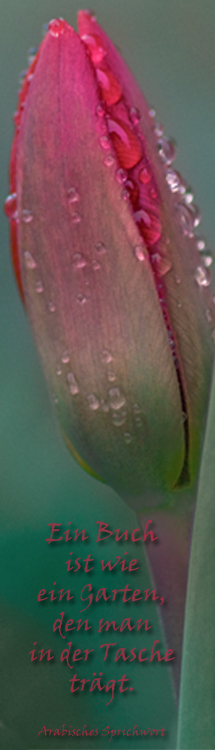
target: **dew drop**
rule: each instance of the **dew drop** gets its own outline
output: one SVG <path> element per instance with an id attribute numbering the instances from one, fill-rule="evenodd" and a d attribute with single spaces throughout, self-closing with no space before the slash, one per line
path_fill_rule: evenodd
<path id="1" fill-rule="evenodd" d="M 36 292 L 40 294 L 40 292 L 41 294 L 44 290 L 41 280 L 39 280 L 36 282 L 35 289 L 36 287 Z"/>
<path id="2" fill-rule="evenodd" d="M 212 264 L 213 262 L 213 258 L 212 254 L 208 251 L 203 252 L 205 253 L 201 253 L 201 259 L 205 267 L 205 268 L 209 268 Z"/>
<path id="3" fill-rule="evenodd" d="M 19 75 L 19 77 L 18 82 L 21 87 L 23 86 L 23 83 L 27 74 L 27 70 L 22 70 Z"/>
<path id="4" fill-rule="evenodd" d="M 126 443 L 127 444 L 128 444 L 132 441 L 132 437 L 130 433 L 129 432 L 125 432 L 124 435 L 124 439 Z"/>
<path id="5" fill-rule="evenodd" d="M 142 156 L 142 148 L 140 140 L 131 128 L 122 120 L 109 117 L 108 120 L 108 129 L 121 167 L 125 169 L 130 169 L 136 165 L 140 160 Z"/>
<path id="6" fill-rule="evenodd" d="M 49 304 L 49 309 L 51 313 L 54 313 L 56 309 L 54 304 L 55 303 L 51 302 Z"/>
<path id="7" fill-rule="evenodd" d="M 110 389 L 108 393 L 110 401 L 110 408 L 117 411 L 122 408 L 125 404 L 126 402 L 125 398 L 121 393 L 119 387 L 115 387 Z"/>
<path id="8" fill-rule="evenodd" d="M 101 361 L 106 364 L 108 364 L 113 361 L 113 357 L 110 351 L 111 350 L 105 349 L 102 352 L 101 357 Z"/>
<path id="9" fill-rule="evenodd" d="M 67 380 L 69 384 L 69 388 L 70 392 L 72 395 L 76 395 L 79 391 L 79 389 L 78 384 L 74 375 L 71 371 L 67 375 Z"/>
<path id="10" fill-rule="evenodd" d="M 211 281 L 210 272 L 205 268 L 201 266 L 198 266 L 195 273 L 195 279 L 197 283 L 200 287 L 206 287 L 210 285 Z"/>
<path id="11" fill-rule="evenodd" d="M 99 401 L 95 395 L 95 394 L 92 393 L 87 396 L 88 403 L 91 410 L 95 411 L 99 409 Z"/>
<path id="12" fill-rule="evenodd" d="M 52 36 L 57 37 L 59 37 L 65 31 L 66 23 L 63 18 L 58 18 L 60 19 L 54 19 L 49 22 L 48 26 L 48 30 Z"/>
<path id="13" fill-rule="evenodd" d="M 148 113 L 151 118 L 154 118 L 156 116 L 156 112 L 154 108 L 152 108 L 148 111 L 150 112 Z"/>
<path id="14" fill-rule="evenodd" d="M 147 258 L 147 255 L 145 250 L 144 250 L 142 245 L 139 245 L 134 248 L 134 254 L 138 261 L 142 262 L 143 261 Z"/>
<path id="15" fill-rule="evenodd" d="M 181 181 L 181 177 L 179 173 L 170 169 L 168 169 L 166 173 L 166 180 L 169 186 L 170 190 L 174 193 L 174 192 L 178 192 L 180 189 Z"/>
<path id="16" fill-rule="evenodd" d="M 158 148 L 160 156 L 164 163 L 168 165 L 172 163 L 176 157 L 176 145 L 174 140 L 169 139 L 165 137 L 163 137 L 159 139 L 158 144 Z"/>
<path id="17" fill-rule="evenodd" d="M 67 350 L 65 351 L 64 352 L 61 359 L 62 363 L 65 364 L 69 362 L 70 361 L 70 357 L 68 352 Z"/>
<path id="18" fill-rule="evenodd" d="M 79 269 L 84 268 L 87 264 L 87 262 L 83 255 L 80 253 L 75 253 L 72 257 L 72 262 L 75 267 Z"/>
<path id="19" fill-rule="evenodd" d="M 32 222 L 33 218 L 33 214 L 30 210 L 24 209 L 22 212 L 22 221 L 26 224 L 28 224 Z"/>
<path id="20" fill-rule="evenodd" d="M 139 173 L 139 179 L 143 184 L 147 184 L 151 179 L 151 176 L 149 172 L 146 167 L 145 167 L 141 169 Z"/>
<path id="21" fill-rule="evenodd" d="M 110 143 L 109 139 L 106 135 L 102 135 L 100 138 L 100 143 L 101 147 L 105 150 L 108 150 L 110 147 Z"/>
<path id="22" fill-rule="evenodd" d="M 95 249 L 98 255 L 104 255 L 106 252 L 106 247 L 104 243 L 102 242 L 98 242 L 95 247 Z"/>
<path id="23" fill-rule="evenodd" d="M 131 107 L 129 114 L 131 121 L 134 125 L 137 125 L 139 122 L 141 118 L 141 115 L 139 110 L 135 107 Z"/>
<path id="24" fill-rule="evenodd" d="M 101 266 L 100 265 L 97 260 L 93 260 L 92 263 L 92 267 L 94 271 L 95 271 L 99 270 Z"/>
<path id="25" fill-rule="evenodd" d="M 98 117 L 103 117 L 105 113 L 104 109 L 101 104 L 98 104 L 96 107 L 96 113 Z"/>
<path id="26" fill-rule="evenodd" d="M 199 237 L 196 237 L 196 242 L 197 248 L 199 252 L 204 251 L 206 247 L 206 244 L 203 238 Z"/>
<path id="27" fill-rule="evenodd" d="M 104 162 L 103 162 L 105 166 L 110 167 L 115 163 L 115 161 L 114 157 L 110 154 L 109 154 L 104 158 Z"/>
<path id="28" fill-rule="evenodd" d="M 189 208 L 192 213 L 193 217 L 193 221 L 195 229 L 197 227 L 198 227 L 201 221 L 201 214 L 198 208 L 195 204 L 194 205 L 193 203 L 189 205 Z"/>
<path id="29" fill-rule="evenodd" d="M 17 209 L 17 194 L 15 193 L 11 193 L 6 199 L 4 205 L 4 210 L 6 215 L 9 220 L 17 219 L 18 214 Z"/>
<path id="30" fill-rule="evenodd" d="M 72 223 L 75 224 L 79 224 L 81 220 L 80 214 L 77 211 L 73 213 L 71 219 L 72 219 Z"/>
<path id="31" fill-rule="evenodd" d="M 89 34 L 85 34 L 81 36 L 82 41 L 86 44 L 90 53 L 92 61 L 94 65 L 97 65 L 102 62 L 107 53 L 103 46 L 102 41 L 98 35 L 97 34 L 87 35 Z"/>
<path id="32" fill-rule="evenodd" d="M 108 66 L 103 63 L 101 66 L 96 68 L 96 74 L 97 78 L 101 91 L 102 97 L 106 104 L 110 107 L 115 104 L 121 99 L 122 95 L 122 89 L 118 81 L 113 73 Z"/>
<path id="33" fill-rule="evenodd" d="M 59 366 L 56 371 L 56 372 L 59 377 L 62 373 L 62 370 Z"/>
<path id="34" fill-rule="evenodd" d="M 68 199 L 69 203 L 73 203 L 72 204 L 78 201 L 79 199 L 79 195 L 75 187 L 73 185 L 67 192 Z"/>
<path id="35" fill-rule="evenodd" d="M 116 379 L 116 375 L 114 371 L 113 370 L 109 370 L 108 373 L 108 378 L 109 382 L 114 382 Z"/>
<path id="36" fill-rule="evenodd" d="M 182 229 L 185 235 L 188 235 L 189 237 L 193 237 L 194 233 L 194 217 L 190 207 L 187 206 L 179 202 L 176 206 L 177 211 Z"/>
<path id="37" fill-rule="evenodd" d="M 81 293 L 79 293 L 76 298 L 77 302 L 81 305 L 85 304 L 86 302 L 87 301 L 85 296 Z"/>
<path id="38" fill-rule="evenodd" d="M 24 254 L 24 258 L 26 267 L 31 270 L 35 269 L 37 265 L 32 255 L 29 251 L 25 251 Z"/>
<path id="39" fill-rule="evenodd" d="M 122 168 L 118 168 L 116 172 L 116 178 L 120 185 L 126 182 L 127 178 L 127 172 Z"/>
<path id="40" fill-rule="evenodd" d="M 112 419 L 113 423 L 116 427 L 120 427 L 121 426 L 125 423 L 126 419 L 126 413 L 125 411 L 120 413 L 114 412 L 112 415 Z"/>
<path id="41" fill-rule="evenodd" d="M 154 132 L 156 136 L 156 137 L 161 138 L 159 137 L 163 136 L 163 131 L 164 133 L 163 126 L 159 123 L 155 123 Z"/>
<path id="42" fill-rule="evenodd" d="M 184 201 L 189 205 L 193 202 L 194 198 L 194 195 L 191 188 L 187 188 L 184 193 Z"/>

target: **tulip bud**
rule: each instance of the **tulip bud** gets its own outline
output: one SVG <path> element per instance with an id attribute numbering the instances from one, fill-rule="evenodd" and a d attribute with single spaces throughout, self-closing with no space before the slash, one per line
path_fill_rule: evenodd
<path id="1" fill-rule="evenodd" d="M 136 82 L 117 51 L 89 12 L 82 10 L 79 14 L 79 35 L 62 19 L 53 20 L 24 81 L 15 118 L 16 130 L 11 160 L 10 184 L 11 194 L 6 202 L 6 212 L 10 220 L 14 268 L 65 438 L 73 454 L 91 473 L 109 484 L 125 498 L 132 498 L 133 507 L 141 508 L 143 492 L 149 490 L 172 489 L 195 480 L 209 387 L 215 335 L 214 304 L 210 288 L 209 255 L 204 252 L 204 242 L 193 235 L 200 219 L 192 194 L 172 165 L 176 146 L 163 135 Z"/>

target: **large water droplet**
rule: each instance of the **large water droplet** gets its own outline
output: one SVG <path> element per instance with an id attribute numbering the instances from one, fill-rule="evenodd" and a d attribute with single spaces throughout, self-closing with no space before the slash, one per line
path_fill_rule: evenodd
<path id="1" fill-rule="evenodd" d="M 115 104 L 121 99 L 122 95 L 122 89 L 119 83 L 113 73 L 108 67 L 108 66 L 103 63 L 101 67 L 97 67 L 95 72 L 98 80 L 101 91 L 102 97 L 108 106 L 111 106 Z"/>
<path id="2" fill-rule="evenodd" d="M 141 142 L 135 132 L 125 123 L 121 120 L 108 117 L 108 129 L 121 167 L 125 169 L 129 169 L 135 166 L 140 160 L 142 156 L 142 147 Z"/>
<path id="3" fill-rule="evenodd" d="M 101 357 L 101 361 L 106 364 L 108 364 L 113 361 L 113 357 L 110 351 L 111 350 L 105 349 L 102 352 Z"/>
<path id="4" fill-rule="evenodd" d="M 107 252 L 105 244 L 102 242 L 98 242 L 95 247 L 96 251 L 98 255 L 103 255 Z"/>
<path id="5" fill-rule="evenodd" d="M 92 393 L 87 396 L 88 403 L 91 410 L 95 411 L 99 409 L 99 401 L 95 395 L 95 394 Z"/>
<path id="6" fill-rule="evenodd" d="M 35 269 L 37 265 L 32 255 L 29 251 L 25 251 L 24 254 L 24 259 L 26 267 L 31 270 Z"/>
<path id="7" fill-rule="evenodd" d="M 6 215 L 9 220 L 17 219 L 18 214 L 17 209 L 17 194 L 15 193 L 11 193 L 6 199 L 4 205 L 4 210 Z"/>
<path id="8" fill-rule="evenodd" d="M 36 292 L 40 294 L 40 292 L 41 294 L 44 290 L 41 280 L 39 280 L 36 282 L 35 289 L 36 287 Z"/>
<path id="9" fill-rule="evenodd" d="M 118 387 L 112 387 L 108 392 L 110 403 L 110 408 L 117 411 L 123 407 L 124 406 L 126 402 L 125 398 Z"/>
<path id="10" fill-rule="evenodd" d="M 194 217 L 192 212 L 189 207 L 179 202 L 176 206 L 177 211 L 180 223 L 183 231 L 185 235 L 188 235 L 189 237 L 193 237 L 194 233 Z"/>
<path id="11" fill-rule="evenodd" d="M 28 224 L 32 222 L 33 218 L 33 214 L 30 210 L 24 209 L 22 212 L 22 221 L 26 224 Z"/>
<path id="12" fill-rule="evenodd" d="M 79 269 L 84 268 L 87 264 L 87 262 L 83 255 L 80 253 L 75 253 L 72 257 L 72 262 L 75 267 Z"/>
<path id="13" fill-rule="evenodd" d="M 87 300 L 85 296 L 83 295 L 85 294 L 79 293 L 76 298 L 77 302 L 81 305 L 84 305 L 85 304 Z"/>
<path id="14" fill-rule="evenodd" d="M 195 279 L 197 283 L 200 287 L 205 287 L 209 286 L 211 282 L 211 278 L 210 273 L 207 269 L 201 266 L 198 266 L 195 273 Z"/>
<path id="15" fill-rule="evenodd" d="M 71 371 L 67 375 L 67 380 L 69 384 L 69 388 L 70 392 L 72 395 L 76 395 L 79 391 L 79 389 L 78 384 L 74 375 Z"/>
<path id="16" fill-rule="evenodd" d="M 160 156 L 164 163 L 168 165 L 172 163 L 176 157 L 176 150 L 177 152 L 175 141 L 167 138 L 163 137 L 159 139 L 158 144 L 158 148 Z"/>
<path id="17" fill-rule="evenodd" d="M 78 201 L 79 199 L 79 195 L 75 187 L 73 185 L 67 192 L 68 199 L 69 203 L 73 203 L 72 204 Z"/>
<path id="18" fill-rule="evenodd" d="M 89 35 L 85 34 L 81 36 L 81 38 L 84 43 L 88 47 L 91 57 L 92 61 L 94 65 L 97 65 L 102 62 L 107 53 L 100 38 L 97 34 L 93 34 Z"/>
<path id="19" fill-rule="evenodd" d="M 69 362 L 70 361 L 70 357 L 68 352 L 67 350 L 65 351 L 64 352 L 61 359 L 62 363 L 65 364 Z"/>

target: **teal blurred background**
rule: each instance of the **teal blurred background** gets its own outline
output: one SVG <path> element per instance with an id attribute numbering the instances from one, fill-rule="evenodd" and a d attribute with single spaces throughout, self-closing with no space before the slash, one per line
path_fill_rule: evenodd
<path id="1" fill-rule="evenodd" d="M 136 724 L 141 728 L 167 728 L 166 738 L 118 738 L 112 741 L 111 748 L 175 748 L 176 711 L 167 667 L 160 665 L 116 665 L 96 659 L 76 668 L 79 674 L 87 677 L 102 670 L 106 681 L 126 671 L 134 688 L 133 693 L 117 695 L 108 707 L 106 695 L 88 692 L 71 695 L 68 682 L 73 673 L 58 661 L 66 642 L 52 632 L 52 623 L 63 609 L 75 620 L 80 617 L 78 593 L 88 580 L 83 574 L 68 578 L 64 564 L 71 549 L 81 556 L 90 552 L 96 561 L 92 583 L 94 587 L 120 588 L 128 582 L 136 588 L 147 588 L 149 580 L 141 546 L 129 544 L 120 546 L 110 542 L 98 548 L 96 544 L 96 520 L 106 521 L 112 528 L 131 529 L 136 527 L 136 516 L 109 488 L 93 480 L 78 467 L 63 444 L 27 321 L 20 302 L 11 270 L 7 219 L 1 214 L 1 390 L 0 464 L 1 500 L 0 520 L 1 540 L 1 683 L 3 702 L 0 718 L 0 747 L 4 750 L 23 750 L 41 748 L 109 748 L 109 738 L 45 738 L 37 736 L 43 725 L 56 728 L 63 724 L 77 728 L 87 724 L 88 730 L 96 727 L 127 728 Z M 214 135 L 215 107 L 214 87 L 215 75 L 215 47 L 214 42 L 215 0 L 95 0 L 93 7 L 101 24 L 121 51 L 137 78 L 150 104 L 155 107 L 159 121 L 164 124 L 166 133 L 174 136 L 179 144 L 178 168 L 195 189 L 196 200 L 203 214 L 202 232 L 206 234 L 209 248 L 213 249 L 215 222 L 214 202 L 215 184 L 215 158 Z M 65 0 L 8 0 L 1 7 L 1 121 L 2 125 L 1 154 L 1 205 L 8 192 L 8 161 L 13 132 L 12 115 L 16 108 L 19 72 L 25 68 L 28 48 L 40 44 L 42 25 L 55 16 L 62 16 L 74 26 L 80 2 Z M 120 645 L 149 647 L 157 637 L 163 643 L 155 604 L 128 608 L 113 604 L 109 606 L 96 605 L 84 613 L 94 627 L 91 635 L 68 634 L 77 647 L 96 648 L 101 642 L 120 640 Z M 148 617 L 153 627 L 153 634 L 122 634 L 121 638 L 97 636 L 95 623 L 103 616 L 120 622 L 126 616 L 136 619 Z M 91 544 L 53 547 L 46 544 L 47 523 L 61 521 L 66 530 L 69 520 L 73 529 L 86 527 Z M 99 576 L 99 559 L 110 558 L 127 550 L 129 558 L 137 556 L 141 569 L 133 577 L 122 574 Z M 37 603 L 38 589 L 51 589 L 54 580 L 58 588 L 71 588 L 77 597 L 73 608 L 70 603 L 41 605 Z M 39 648 L 51 648 L 56 657 L 56 664 L 31 664 L 28 654 L 36 640 Z"/>

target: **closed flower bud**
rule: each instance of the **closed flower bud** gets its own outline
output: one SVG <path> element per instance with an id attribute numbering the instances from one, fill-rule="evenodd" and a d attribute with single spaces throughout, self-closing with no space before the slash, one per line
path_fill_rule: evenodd
<path id="1" fill-rule="evenodd" d="M 62 19 L 53 20 L 24 80 L 15 117 L 16 130 L 11 159 L 10 193 L 5 209 L 10 220 L 13 262 L 18 283 L 31 324 L 50 390 L 53 395 L 63 434 L 73 454 L 91 473 L 109 484 L 125 498 L 132 498 L 133 507 L 141 508 L 144 491 L 176 488 L 193 482 L 196 473 L 209 388 L 214 342 L 214 304 L 210 289 L 209 256 L 204 250 L 204 243 L 194 235 L 200 219 L 192 194 L 172 164 L 175 154 L 175 144 L 164 136 L 134 79 L 120 55 L 89 12 L 79 12 L 79 35 Z"/>

